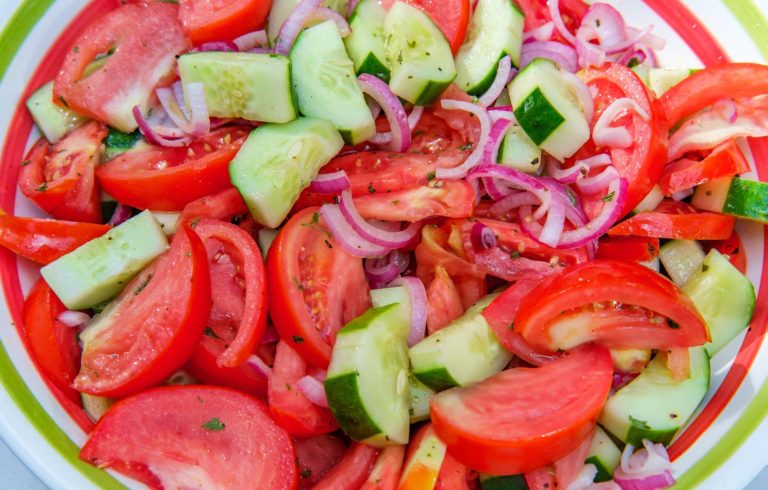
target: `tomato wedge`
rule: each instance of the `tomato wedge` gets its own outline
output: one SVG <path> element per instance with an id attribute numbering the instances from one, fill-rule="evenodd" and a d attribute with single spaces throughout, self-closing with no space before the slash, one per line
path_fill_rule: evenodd
<path id="1" fill-rule="evenodd" d="M 516 3 L 523 12 L 525 16 L 525 29 L 526 31 L 539 27 L 543 24 L 552 21 L 548 5 L 548 2 L 540 0 L 516 0 Z M 589 7 L 583 0 L 560 0 L 559 4 L 561 16 L 566 26 L 571 33 L 575 33 L 578 28 L 581 24 L 582 19 Z M 559 40 L 563 40 L 559 34 L 555 34 L 555 38 Z"/>
<path id="2" fill-rule="evenodd" d="M 714 248 L 724 255 L 728 256 L 732 265 L 738 269 L 742 274 L 746 274 L 747 266 L 747 257 L 743 245 L 737 232 L 735 230 L 730 237 L 726 239 L 712 242 L 704 243 L 705 250 L 709 251 Z"/>
<path id="3" fill-rule="evenodd" d="M 437 265 L 434 270 L 434 278 L 429 284 L 426 289 L 427 297 L 427 326 L 430 335 L 446 326 L 452 321 L 462 315 L 464 311 L 461 298 L 457 289 L 453 281 L 446 271 L 444 267 Z"/>
<path id="4" fill-rule="evenodd" d="M 179 0 L 179 16 L 184 29 L 188 34 L 193 44 L 197 45 L 207 42 L 231 40 L 239 36 L 258 29 L 262 26 L 272 4 L 271 0 Z"/>
<path id="5" fill-rule="evenodd" d="M 608 349 L 597 345 L 587 345 L 574 350 L 563 358 L 538 368 L 519 368 L 509 369 L 471 386 L 451 389 L 438 394 L 431 400 L 430 412 L 434 429 L 447 446 L 448 452 L 463 464 L 479 471 L 498 475 L 522 473 L 550 464 L 568 454 L 591 433 L 611 387 L 613 372 L 613 366 Z"/>
<path id="6" fill-rule="evenodd" d="M 653 211 L 639 213 L 616 225 L 608 231 L 608 235 L 628 235 L 654 237 L 672 239 L 705 240 L 717 240 L 726 239 L 731 236 L 735 223 L 735 218 L 732 216 L 709 212 L 698 212 L 691 206 L 683 202 L 664 201 Z"/>
<path id="7" fill-rule="evenodd" d="M 22 164 L 19 176 L 19 188 L 23 194 L 43 210 L 56 219 L 97 223 L 101 222 L 100 192 L 94 175 L 94 171 L 100 160 L 102 140 L 107 136 L 107 130 L 102 124 L 92 121 L 75 130 L 54 145 L 50 145 L 45 139 L 40 139 L 30 150 Z"/>
<path id="8" fill-rule="evenodd" d="M 313 487 L 313 490 L 356 490 L 360 489 L 370 473 L 373 466 L 379 453 L 379 450 L 365 444 L 353 442 L 342 460 L 329 472 L 324 477 L 317 485 Z"/>
<path id="9" fill-rule="evenodd" d="M 309 363 L 325 369 L 330 361 L 331 346 L 334 342 L 336 333 L 344 324 L 365 312 L 370 306 L 370 297 L 361 259 L 351 256 L 338 246 L 332 236 L 324 227 L 317 208 L 308 208 L 296 214 L 286 223 L 269 249 L 267 260 L 267 283 L 269 290 L 269 313 L 282 339 L 288 343 Z"/>
<path id="10" fill-rule="evenodd" d="M 463 43 L 465 38 L 469 22 L 470 14 L 470 0 L 404 0 L 408 3 L 424 11 L 439 28 L 445 36 L 449 43 L 454 54 L 456 54 Z M 395 0 L 382 0 L 381 3 L 388 9 L 393 4 Z"/>
<path id="11" fill-rule="evenodd" d="M 54 83 L 54 99 L 78 112 L 103 122 L 124 132 L 130 132 L 138 127 L 132 112 L 134 106 L 140 106 L 145 113 L 155 88 L 165 82 L 170 82 L 174 75 L 175 56 L 188 49 L 187 40 L 177 16 L 178 6 L 163 2 L 142 3 L 123 5 L 107 14 L 88 26 L 71 48 Z M 85 75 L 89 68 L 93 71 Z"/>
<path id="12" fill-rule="evenodd" d="M 122 292 L 80 335 L 84 345 L 80 372 L 73 385 L 79 391 L 101 396 L 118 397 L 126 396 L 162 382 L 182 366 L 192 354 L 200 341 L 210 311 L 211 289 L 205 247 L 197 235 L 184 226 L 175 234 L 170 249 L 129 283 Z"/>
<path id="13" fill-rule="evenodd" d="M 587 342 L 597 342 L 612 348 L 663 349 L 701 345 L 710 340 L 706 325 L 690 299 L 667 278 L 635 262 L 610 260 L 594 260 L 562 271 L 536 288 L 536 294 L 526 295 L 514 319 L 514 329 L 535 349 L 545 352 L 555 352 L 568 349 Z"/>
<path id="14" fill-rule="evenodd" d="M 389 193 L 381 193 L 375 190 L 369 194 L 353 198 L 355 206 L 362 217 L 366 219 L 415 222 L 433 217 L 466 218 L 472 216 L 474 210 L 475 192 L 472 186 L 465 181 L 441 181 L 431 185 L 417 187 Z"/>
<path id="15" fill-rule="evenodd" d="M 153 146 L 127 151 L 97 168 L 97 176 L 105 191 L 120 202 L 141 209 L 151 209 L 157 211 L 180 211 L 188 203 L 231 187 L 228 166 L 247 136 L 247 130 L 236 126 L 220 128 L 196 140 L 186 147 L 176 148 Z"/>
<path id="16" fill-rule="evenodd" d="M 360 488 L 360 490 L 396 490 L 399 481 L 404 460 L 406 446 L 401 445 L 397 446 L 390 446 L 382 449 L 366 480 Z"/>
<path id="17" fill-rule="evenodd" d="M 665 195 L 671 195 L 676 192 L 693 188 L 694 186 L 720 178 L 729 177 L 750 171 L 749 163 L 735 141 L 728 141 L 715 148 L 708 156 L 701 160 L 694 160 L 686 158 L 673 162 L 667 165 L 658 183 Z"/>
<path id="18" fill-rule="evenodd" d="M 458 461 L 451 454 L 446 453 L 435 483 L 435 490 L 470 490 L 470 486 L 468 481 L 470 474 L 470 469 L 466 466 Z"/>
<path id="19" fill-rule="evenodd" d="M 116 403 L 97 424 L 80 453 L 80 458 L 100 468 L 111 468 L 143 482 L 152 488 L 217 488 L 240 489 L 254 488 L 254 482 L 258 482 L 258 488 L 268 490 L 295 488 L 297 479 L 293 445 L 288 435 L 270 419 L 268 411 L 262 402 L 237 391 L 220 387 L 191 385 L 154 388 Z"/>
<path id="20" fill-rule="evenodd" d="M 658 256 L 660 245 L 659 238 L 655 237 L 637 236 L 615 236 L 605 235 L 599 239 L 599 242 L 596 257 L 599 259 L 607 259 L 624 260 L 640 262 L 647 262 L 652 260 Z"/>
<path id="21" fill-rule="evenodd" d="M 294 443 L 299 477 L 299 489 L 311 489 L 318 482 L 335 466 L 340 462 L 345 455 L 350 441 L 340 436 L 332 434 L 324 434 L 304 439 L 295 439 Z"/>
<path id="22" fill-rule="evenodd" d="M 4 246 L 19 255 L 44 265 L 49 263 L 79 247 L 83 244 L 107 232 L 111 226 L 101 224 L 20 217 L 6 214 L 0 211 L 0 245 Z"/>

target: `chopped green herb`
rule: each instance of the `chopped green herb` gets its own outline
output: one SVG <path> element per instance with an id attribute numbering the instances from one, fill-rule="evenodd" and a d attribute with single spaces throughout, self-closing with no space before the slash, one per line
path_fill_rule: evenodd
<path id="1" fill-rule="evenodd" d="M 303 290 L 304 288 L 302 284 L 298 278 L 294 276 L 292 276 L 293 281 L 298 290 Z"/>
<path id="2" fill-rule="evenodd" d="M 137 295 L 146 288 L 152 278 L 152 274 L 148 274 L 146 278 L 134 289 L 134 295 Z"/>
<path id="3" fill-rule="evenodd" d="M 204 335 L 207 336 L 217 339 L 224 340 L 220 336 L 216 334 L 216 333 L 210 326 L 206 326 L 204 330 Z"/>
<path id="4" fill-rule="evenodd" d="M 434 180 L 436 177 L 436 172 L 434 171 L 430 171 L 427 175 L 427 180 L 430 181 Z"/>
<path id="5" fill-rule="evenodd" d="M 702 268 L 701 266 L 702 272 L 705 272 L 709 270 L 709 266 L 705 264 L 702 264 Z"/>
<path id="6" fill-rule="evenodd" d="M 470 142 L 460 146 L 459 149 L 462 151 L 468 151 L 472 150 L 474 146 L 473 143 Z"/>
<path id="7" fill-rule="evenodd" d="M 668 319 L 668 324 L 670 328 L 675 329 L 679 329 L 680 327 L 680 325 L 678 323 L 671 319 Z"/>
<path id="8" fill-rule="evenodd" d="M 600 200 L 603 202 L 608 202 L 612 201 L 615 196 L 615 191 L 613 191 L 609 193 Z"/>
<path id="9" fill-rule="evenodd" d="M 303 343 L 304 341 L 303 337 L 299 336 L 293 336 L 292 339 L 294 343 Z"/>
<path id="10" fill-rule="evenodd" d="M 202 424 L 202 428 L 209 431 L 216 431 L 216 432 L 224 430 L 225 425 L 218 417 L 214 417 Z"/>
<path id="11" fill-rule="evenodd" d="M 43 183 L 37 187 L 36 186 L 36 191 L 38 191 L 42 192 L 47 190 L 47 183 L 43 182 L 45 183 Z"/>
<path id="12" fill-rule="evenodd" d="M 306 469 L 304 469 L 300 474 L 301 478 L 302 478 L 306 479 L 310 477 L 312 473 L 310 469 L 308 468 Z"/>
<path id="13" fill-rule="evenodd" d="M 189 227 L 191 228 L 195 228 L 199 222 L 201 218 L 200 217 L 196 217 L 190 222 Z"/>
<path id="14" fill-rule="evenodd" d="M 370 194 L 376 193 L 376 190 L 373 184 L 373 182 L 369 182 L 368 190 Z"/>
<path id="15" fill-rule="evenodd" d="M 310 224 L 316 224 L 319 222 L 319 218 L 320 216 L 318 212 L 314 212 L 312 218 L 312 219 L 310 222 Z"/>
<path id="16" fill-rule="evenodd" d="M 21 167 L 29 165 L 31 162 L 32 161 L 28 159 L 21 161 Z"/>

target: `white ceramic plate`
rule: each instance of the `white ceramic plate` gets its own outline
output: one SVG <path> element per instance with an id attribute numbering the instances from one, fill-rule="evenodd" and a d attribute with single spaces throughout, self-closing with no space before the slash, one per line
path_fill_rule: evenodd
<path id="1" fill-rule="evenodd" d="M 759 289 L 756 315 L 750 329 L 713 358 L 713 385 L 697 417 L 671 448 L 679 488 L 742 489 L 768 461 L 764 442 L 768 436 L 768 382 L 768 349 L 764 341 L 768 311 L 768 236 L 761 225 L 739 225 L 749 258 L 749 277 Z M 78 460 L 78 448 L 85 440 L 85 434 L 46 388 L 27 355 L 19 338 L 22 297 L 37 275 L 37 267 L 0 249 L 0 273 L 5 301 L 0 307 L 0 436 L 51 489 L 72 489 L 141 487 L 124 478 L 92 467 Z M 23 105 L 27 95 L 54 76 L 64 52 L 84 25 L 116 5 L 118 0 L 1 0 L 0 19 L 10 18 L 0 36 L 0 133 L 3 137 L 0 158 L 0 207 L 24 215 L 39 215 L 38 211 L 15 191 L 19 163 L 29 142 L 39 137 Z M 669 43 L 659 56 L 663 67 L 701 67 L 726 60 L 764 62 L 768 61 L 768 0 L 625 0 L 611 2 L 623 12 L 630 25 L 641 27 L 651 23 Z M 768 180 L 768 139 L 746 145 L 754 156 L 752 177 Z"/>

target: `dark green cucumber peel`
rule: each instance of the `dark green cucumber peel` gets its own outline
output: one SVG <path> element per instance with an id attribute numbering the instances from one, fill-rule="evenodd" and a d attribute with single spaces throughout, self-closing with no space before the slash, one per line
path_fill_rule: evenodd
<path id="1" fill-rule="evenodd" d="M 377 77 L 386 83 L 389 83 L 390 77 L 390 72 L 389 68 L 382 64 L 380 60 L 374 55 L 371 53 L 364 59 L 356 73 L 358 76 L 364 73 L 367 73 Z"/>
<path id="2" fill-rule="evenodd" d="M 480 487 L 484 490 L 528 490 L 529 488 L 523 474 L 515 474 L 517 475 L 495 476 L 480 476 Z"/>
<path id="3" fill-rule="evenodd" d="M 669 445 L 679 429 L 679 426 L 672 429 L 662 430 L 652 429 L 645 421 L 636 419 L 630 416 L 630 428 L 627 435 L 627 443 L 635 447 L 641 447 L 643 439 L 647 439 L 655 443 L 662 443 L 665 447 Z M 680 417 L 676 414 L 670 414 L 670 419 L 674 419 Z"/>
<path id="4" fill-rule="evenodd" d="M 613 476 L 613 471 L 605 466 L 605 464 L 596 456 L 591 456 L 585 460 L 585 464 L 592 464 L 596 467 L 597 473 L 595 477 L 594 482 L 598 483 L 612 480 Z"/>
<path id="5" fill-rule="evenodd" d="M 751 180 L 743 179 L 737 177 L 732 180 L 725 203 L 723 213 L 741 216 L 765 222 L 768 221 L 768 184 L 761 182 Z"/>
<path id="6" fill-rule="evenodd" d="M 484 79 L 479 82 L 476 86 L 472 88 L 468 87 L 460 87 L 464 90 L 471 96 L 480 96 L 484 94 L 490 87 L 495 79 L 496 75 L 496 71 L 490 71 Z M 498 63 L 503 57 L 508 55 L 508 53 L 502 52 L 498 60 L 496 60 L 496 64 L 498 67 Z"/>
<path id="7" fill-rule="evenodd" d="M 550 104 L 539 88 L 537 88 L 524 99 L 522 103 L 514 112 L 519 124 L 525 131 L 535 144 L 539 145 L 543 142 L 565 121 L 561 114 Z"/>
<path id="8" fill-rule="evenodd" d="M 425 88 L 424 88 L 414 104 L 416 106 L 428 106 L 435 102 L 442 94 L 445 91 L 452 81 L 443 83 L 441 82 L 429 81 Z"/>
<path id="9" fill-rule="evenodd" d="M 459 384 L 444 367 L 440 367 L 426 371 L 415 373 L 416 377 L 424 384 L 435 391 L 440 391 L 454 387 L 459 385 Z"/>
<path id="10" fill-rule="evenodd" d="M 359 397 L 358 378 L 359 374 L 355 372 L 342 375 L 327 379 L 324 384 L 329 405 L 334 416 L 342 427 L 348 428 L 346 432 L 353 440 L 362 441 L 383 432 L 370 418 L 364 407 L 363 401 Z"/>

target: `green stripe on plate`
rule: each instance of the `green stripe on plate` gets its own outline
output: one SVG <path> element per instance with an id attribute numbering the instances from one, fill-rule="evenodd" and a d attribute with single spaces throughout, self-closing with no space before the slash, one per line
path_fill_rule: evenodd
<path id="1" fill-rule="evenodd" d="M 72 466 L 100 488 L 107 489 L 126 489 L 126 487 L 106 472 L 86 463 L 79 459 L 79 448 L 60 428 L 45 410 L 31 392 L 15 368 L 3 344 L 0 342 L 0 381 L 14 402 L 27 419 L 31 425 L 35 427 L 49 444 Z"/>
<path id="2" fill-rule="evenodd" d="M 6 26 L 0 34 L 0 80 L 2 80 L 13 58 L 27 36 L 34 26 L 48 9 L 54 0 L 26 0 L 19 7 L 9 20 Z"/>
<path id="3" fill-rule="evenodd" d="M 768 60 L 768 21 L 764 15 L 760 7 L 757 6 L 753 0 L 723 0 L 723 2 L 735 17 L 755 44 L 762 55 L 764 59 Z"/>

